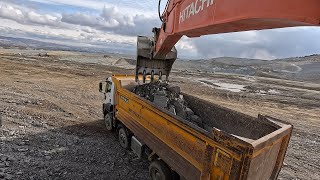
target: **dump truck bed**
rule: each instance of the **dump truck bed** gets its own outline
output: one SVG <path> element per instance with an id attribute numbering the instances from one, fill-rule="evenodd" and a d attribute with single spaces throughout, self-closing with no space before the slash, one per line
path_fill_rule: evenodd
<path id="1" fill-rule="evenodd" d="M 135 76 L 114 75 L 113 79 L 116 89 L 116 118 L 124 124 L 137 138 L 151 149 L 175 171 L 186 179 L 276 179 L 281 168 L 292 130 L 292 125 L 268 116 L 264 116 L 260 115 L 256 118 L 217 105 L 184 93 L 184 97 L 193 111 L 200 116 L 208 127 L 201 128 L 163 109 L 131 92 L 136 85 Z"/>

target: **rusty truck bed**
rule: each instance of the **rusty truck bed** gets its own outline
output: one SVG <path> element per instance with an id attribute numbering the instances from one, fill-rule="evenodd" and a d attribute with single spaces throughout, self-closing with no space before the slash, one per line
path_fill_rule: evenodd
<path id="1" fill-rule="evenodd" d="M 133 132 L 136 137 L 150 148 L 174 170 L 186 179 L 276 179 L 281 168 L 292 130 L 292 125 L 270 117 L 260 115 L 256 118 L 217 105 L 200 99 L 187 94 L 183 94 L 185 99 L 196 114 L 200 116 L 209 127 L 204 129 L 197 126 L 176 116 L 131 92 L 131 90 L 136 84 L 133 76 L 128 76 L 116 75 L 112 77 L 116 88 L 117 97 L 116 101 L 117 105 L 116 114 L 117 119 Z"/>

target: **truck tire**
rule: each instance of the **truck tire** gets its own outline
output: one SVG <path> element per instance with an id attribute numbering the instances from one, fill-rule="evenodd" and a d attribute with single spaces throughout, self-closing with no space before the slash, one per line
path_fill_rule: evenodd
<path id="1" fill-rule="evenodd" d="M 152 161 L 149 167 L 149 172 L 152 180 L 172 180 L 173 178 L 171 169 L 167 166 L 167 164 L 160 160 L 155 160 L 153 161 Z"/>
<path id="2" fill-rule="evenodd" d="M 105 112 L 104 119 L 105 125 L 108 131 L 112 131 L 113 129 L 113 121 L 112 116 L 113 112 L 107 112 L 106 114 Z"/>
<path id="3" fill-rule="evenodd" d="M 129 149 L 130 147 L 130 138 L 128 133 L 127 132 L 127 131 L 124 126 L 120 125 L 119 124 L 118 131 L 118 139 L 121 146 L 122 147 L 126 149 Z"/>

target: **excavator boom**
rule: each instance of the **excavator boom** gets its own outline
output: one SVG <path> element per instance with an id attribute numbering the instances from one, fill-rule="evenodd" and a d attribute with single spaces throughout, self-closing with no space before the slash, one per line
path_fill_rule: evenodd
<path id="1" fill-rule="evenodd" d="M 177 56 L 174 46 L 180 39 L 184 35 L 191 37 L 198 37 L 202 35 L 225 33 L 253 30 L 272 29 L 277 28 L 301 26 L 320 26 L 320 0 L 238 0 L 234 1 L 230 0 L 169 0 L 165 10 L 161 17 L 162 23 L 161 28 L 153 28 L 154 37 L 138 37 L 138 44 L 137 70 L 136 78 L 140 74 L 147 75 L 151 75 L 151 80 L 155 74 L 160 76 L 165 75 L 168 77 L 172 66 Z"/>

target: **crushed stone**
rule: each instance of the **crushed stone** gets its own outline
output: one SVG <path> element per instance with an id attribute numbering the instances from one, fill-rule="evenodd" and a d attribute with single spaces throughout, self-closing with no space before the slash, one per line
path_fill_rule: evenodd
<path id="1" fill-rule="evenodd" d="M 180 117 L 185 120 L 190 122 L 202 128 L 204 127 L 204 124 L 201 118 L 193 112 L 193 110 L 188 107 L 188 104 L 184 99 L 179 86 L 172 85 L 165 82 L 159 81 L 155 81 L 157 82 L 153 82 L 140 85 L 137 85 L 133 90 L 134 93 L 152 102 L 158 106 L 159 107 L 165 109 L 172 114 Z"/>

